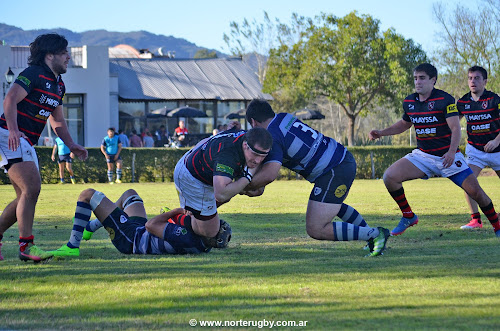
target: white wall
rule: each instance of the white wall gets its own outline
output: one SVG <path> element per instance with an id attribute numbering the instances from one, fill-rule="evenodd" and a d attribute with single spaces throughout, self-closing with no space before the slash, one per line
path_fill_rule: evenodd
<path id="1" fill-rule="evenodd" d="M 98 147 L 106 134 L 109 127 L 114 123 L 118 124 L 118 111 L 116 111 L 116 118 L 111 118 L 110 113 L 110 88 L 108 47 L 102 46 L 83 46 L 83 68 L 69 68 L 67 73 L 63 77 L 66 87 L 66 93 L 71 94 L 84 94 L 84 128 L 85 146 L 90 147 Z"/>
<path id="2" fill-rule="evenodd" d="M 67 94 L 84 94 L 84 128 L 85 146 L 90 147 L 99 147 L 104 136 L 106 135 L 108 127 L 113 126 L 118 129 L 118 85 L 116 77 L 113 85 L 110 81 L 108 47 L 102 46 L 83 46 L 83 68 L 68 68 L 68 72 L 63 75 L 63 81 L 65 82 Z M 0 82 L 5 83 L 5 75 L 12 61 L 12 54 L 10 46 L 6 46 L 0 45 Z M 11 68 L 16 77 L 24 68 Z M 2 114 L 3 112 L 3 93 L 0 93 L 1 103 L 0 108 Z M 115 96 L 116 101 L 110 101 L 110 96 Z"/>

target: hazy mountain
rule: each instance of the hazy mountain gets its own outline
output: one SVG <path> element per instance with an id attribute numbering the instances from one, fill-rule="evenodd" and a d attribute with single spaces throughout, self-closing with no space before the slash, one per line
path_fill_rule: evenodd
<path id="1" fill-rule="evenodd" d="M 175 51 L 176 58 L 192 58 L 197 51 L 204 48 L 199 46 L 184 39 L 171 36 L 157 35 L 146 31 L 120 32 L 112 32 L 105 30 L 98 30 L 86 31 L 79 33 L 61 28 L 50 29 L 24 30 L 20 28 L 6 24 L 0 23 L 0 41 L 4 41 L 7 45 L 18 46 L 27 46 L 31 42 L 39 35 L 45 33 L 55 32 L 65 36 L 69 43 L 69 46 L 80 46 L 84 45 L 97 46 L 107 46 L 111 47 L 120 44 L 127 44 L 132 46 L 137 49 L 148 49 L 155 54 L 161 46 L 164 52 L 169 51 Z M 225 57 L 228 55 L 212 49 L 208 51 L 215 51 L 219 57 Z"/>

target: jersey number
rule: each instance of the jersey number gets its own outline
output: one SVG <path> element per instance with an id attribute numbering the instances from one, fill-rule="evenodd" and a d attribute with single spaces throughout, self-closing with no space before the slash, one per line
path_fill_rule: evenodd
<path id="1" fill-rule="evenodd" d="M 299 132 L 294 132 L 295 130 L 289 130 L 305 142 L 307 142 L 306 139 L 308 140 L 309 137 L 313 140 L 309 143 L 311 143 L 315 141 L 318 135 L 316 131 L 304 124 L 300 122 L 297 121 L 293 123 L 292 128 L 296 128 L 297 130 Z"/>

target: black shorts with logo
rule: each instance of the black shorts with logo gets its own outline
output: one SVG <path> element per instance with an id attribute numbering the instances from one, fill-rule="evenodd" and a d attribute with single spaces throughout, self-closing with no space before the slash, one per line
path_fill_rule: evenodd
<path id="1" fill-rule="evenodd" d="M 104 227 L 108 232 L 113 245 L 123 254 L 132 254 L 135 235 L 137 228 L 140 227 L 145 226 L 147 219 L 142 217 L 130 217 L 125 212 L 118 208 L 116 208 L 102 223 Z"/>
<path id="2" fill-rule="evenodd" d="M 315 185 L 310 195 L 309 200 L 333 204 L 341 204 L 347 196 L 356 174 L 356 163 L 354 158 L 350 152 L 346 151 L 345 157 L 340 164 L 316 179 L 314 183 Z"/>

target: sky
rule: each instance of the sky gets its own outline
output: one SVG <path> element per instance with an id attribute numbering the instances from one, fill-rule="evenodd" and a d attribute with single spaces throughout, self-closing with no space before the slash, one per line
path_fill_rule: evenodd
<path id="1" fill-rule="evenodd" d="M 342 17 L 354 10 L 361 14 L 369 14 L 380 21 L 382 32 L 391 27 L 407 39 L 412 39 L 423 47 L 427 53 L 431 53 L 437 46 L 436 35 L 441 29 L 433 13 L 433 5 L 441 0 L 282 0 L 254 0 L 250 1 L 224 0 L 203 1 L 199 0 L 149 0 L 143 1 L 133 0 L 87 0 L 54 2 L 26 0 L 20 1 L 0 0 L 0 22 L 27 30 L 36 29 L 64 28 L 77 32 L 101 29 L 119 32 L 128 32 L 142 30 L 157 34 L 182 38 L 194 43 L 198 46 L 230 53 L 223 39 L 223 33 L 230 34 L 230 22 L 242 23 L 245 18 L 250 21 L 262 22 L 265 10 L 271 19 L 277 18 L 284 23 L 289 23 L 293 12 L 308 17 L 314 17 L 322 12 Z M 463 0 L 446 0 L 446 7 L 452 10 L 459 4 L 463 4 Z"/>

